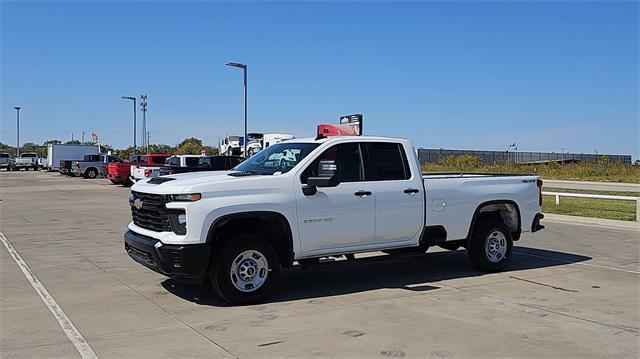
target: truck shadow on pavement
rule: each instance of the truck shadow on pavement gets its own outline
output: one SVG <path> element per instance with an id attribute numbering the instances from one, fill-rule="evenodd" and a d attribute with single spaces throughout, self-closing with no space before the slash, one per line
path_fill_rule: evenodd
<path id="1" fill-rule="evenodd" d="M 468 260 L 466 250 L 436 252 L 424 254 L 393 256 L 384 255 L 321 265 L 309 270 L 302 270 L 297 265 L 291 270 L 282 270 L 278 286 L 265 303 L 282 302 L 350 294 L 386 288 L 403 289 L 409 291 L 426 291 L 440 289 L 435 283 L 446 280 L 474 277 L 488 275 L 473 268 Z M 561 266 L 586 261 L 593 258 L 586 256 L 533 248 L 515 246 L 512 261 L 508 267 L 501 273 Z M 208 286 L 182 285 L 169 278 L 161 283 L 166 290 L 179 297 L 201 305 L 229 306 L 218 298 Z"/>

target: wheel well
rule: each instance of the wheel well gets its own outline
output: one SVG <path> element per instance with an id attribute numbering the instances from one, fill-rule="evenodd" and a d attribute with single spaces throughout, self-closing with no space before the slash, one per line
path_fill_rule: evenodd
<path id="1" fill-rule="evenodd" d="M 210 243 L 212 247 L 212 251 L 220 250 L 227 240 L 235 235 L 243 233 L 248 233 L 258 235 L 266 238 L 274 247 L 278 255 L 281 265 L 286 268 L 290 268 L 293 263 L 293 243 L 291 231 L 289 224 L 285 217 L 279 213 L 271 212 L 248 212 L 223 216 L 215 221 L 210 227 L 206 243 Z"/>
<path id="2" fill-rule="evenodd" d="M 98 172 L 97 168 L 94 167 L 90 167 L 84 172 L 87 173 L 91 170 L 94 170 L 97 174 Z"/>
<path id="3" fill-rule="evenodd" d="M 504 223 L 513 236 L 513 240 L 516 241 L 519 239 L 521 232 L 521 220 L 519 208 L 515 202 L 508 200 L 500 200 L 494 201 L 486 202 L 478 206 L 474 214 L 467 237 L 468 241 L 471 237 L 475 227 L 482 219 L 495 219 Z"/>

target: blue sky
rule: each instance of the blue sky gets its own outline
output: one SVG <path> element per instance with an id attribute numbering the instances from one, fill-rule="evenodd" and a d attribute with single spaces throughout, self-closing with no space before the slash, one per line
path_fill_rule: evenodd
<path id="1" fill-rule="evenodd" d="M 502 150 L 515 141 L 522 150 L 616 153 L 640 156 L 639 137 L 638 2 L 178 2 L 2 2 L 2 92 L 0 142 L 15 144 L 15 105 L 21 105 L 21 141 L 41 142 L 47 139 L 69 139 L 72 134 L 99 132 L 102 141 L 121 148 L 132 143 L 131 105 L 119 96 L 146 93 L 149 97 L 148 125 L 153 143 L 174 144 L 191 135 L 214 145 L 222 135 L 242 132 L 242 71 L 224 66 L 229 60 L 249 63 L 249 131 L 291 132 L 299 136 L 313 136 L 317 122 L 336 122 L 340 114 L 363 113 L 365 134 L 406 137 L 423 147 Z"/>

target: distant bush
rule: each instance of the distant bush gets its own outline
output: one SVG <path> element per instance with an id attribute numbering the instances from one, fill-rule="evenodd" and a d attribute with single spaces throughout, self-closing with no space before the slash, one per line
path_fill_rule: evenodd
<path id="1" fill-rule="evenodd" d="M 478 156 L 466 155 L 462 156 L 445 156 L 438 158 L 436 162 L 423 165 L 423 172 L 453 172 L 508 173 L 537 174 L 544 178 L 553 179 L 619 182 L 640 183 L 640 166 L 617 162 L 609 162 L 605 156 L 599 157 L 597 163 L 583 162 L 562 164 L 558 163 L 540 164 L 516 164 L 511 161 L 492 165 L 484 164 Z"/>

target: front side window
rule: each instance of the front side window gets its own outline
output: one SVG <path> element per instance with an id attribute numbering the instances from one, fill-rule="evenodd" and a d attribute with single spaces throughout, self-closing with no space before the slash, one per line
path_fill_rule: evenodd
<path id="1" fill-rule="evenodd" d="M 307 178 L 317 176 L 319 161 L 324 160 L 333 160 L 338 163 L 339 173 L 339 180 L 341 183 L 346 182 L 356 182 L 364 180 L 364 173 L 362 163 L 362 159 L 360 147 L 359 143 L 348 143 L 336 145 L 326 150 L 308 166 L 301 176 L 302 183 L 306 183 Z"/>
<path id="2" fill-rule="evenodd" d="M 152 156 L 151 158 L 151 162 L 154 164 L 158 164 L 163 165 L 165 164 L 165 161 L 166 157 L 162 156 Z"/>
<path id="3" fill-rule="evenodd" d="M 376 142 L 366 144 L 369 160 L 369 164 L 366 169 L 366 177 L 368 181 L 406 180 L 411 177 L 409 167 L 401 144 L 393 143 Z"/>
<path id="4" fill-rule="evenodd" d="M 271 175 L 275 173 L 285 173 L 289 171 L 295 166 L 319 145 L 315 143 L 281 143 L 270 147 L 260 152 L 238 165 L 234 170 L 241 171 L 253 174 L 266 175 Z"/>
<path id="5" fill-rule="evenodd" d="M 169 165 L 171 166 L 178 167 L 180 165 L 180 161 L 178 157 L 171 157 L 169 160 Z"/>

